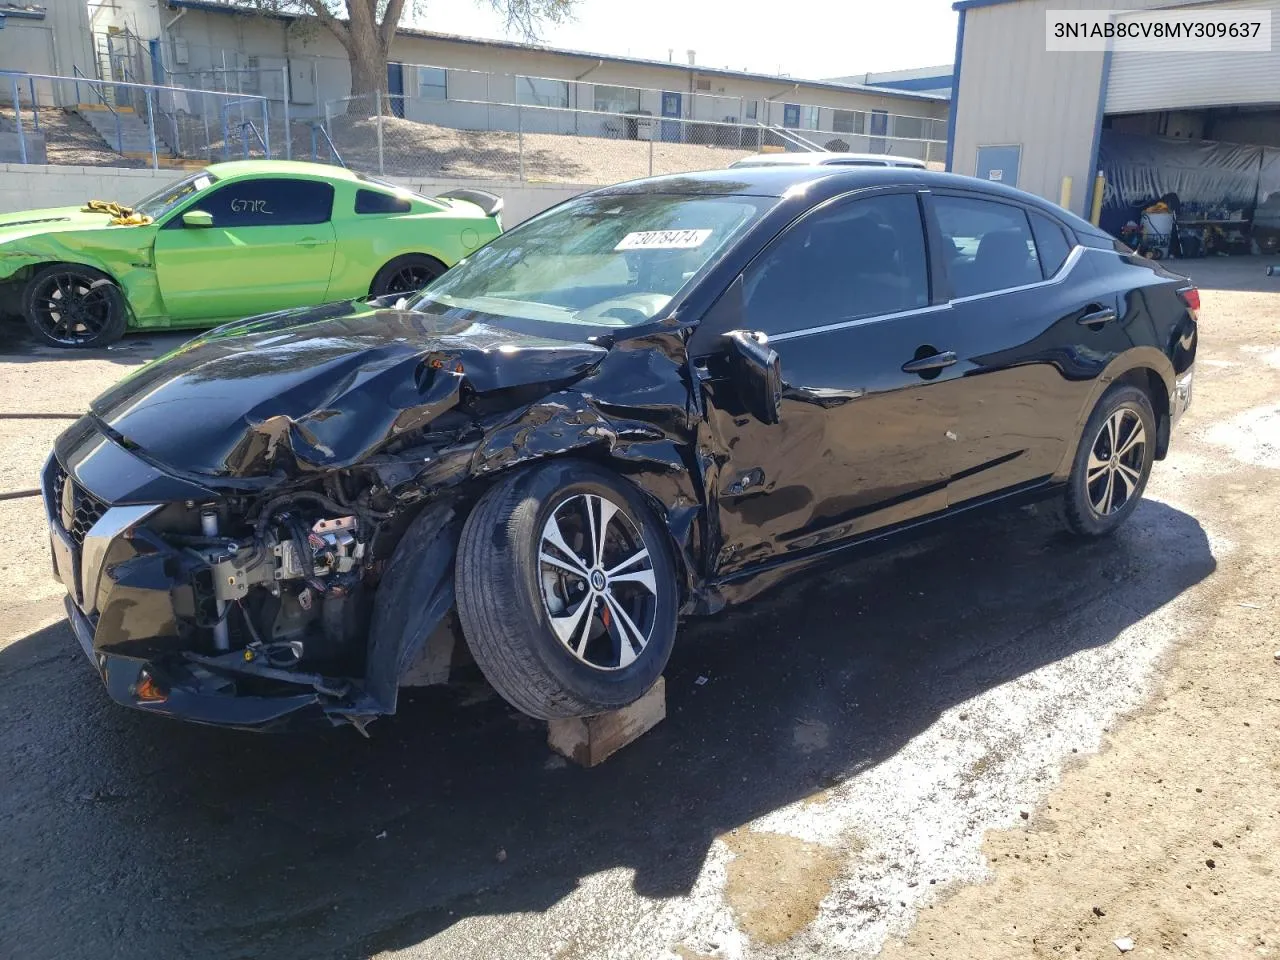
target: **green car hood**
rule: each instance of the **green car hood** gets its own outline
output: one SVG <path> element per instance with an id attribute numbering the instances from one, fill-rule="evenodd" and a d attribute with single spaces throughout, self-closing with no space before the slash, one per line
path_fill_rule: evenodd
<path id="1" fill-rule="evenodd" d="M 45 233 L 67 231 L 137 229 L 136 227 L 112 227 L 110 223 L 111 217 L 103 213 L 86 212 L 80 206 L 68 206 L 0 215 L 0 244 Z"/>

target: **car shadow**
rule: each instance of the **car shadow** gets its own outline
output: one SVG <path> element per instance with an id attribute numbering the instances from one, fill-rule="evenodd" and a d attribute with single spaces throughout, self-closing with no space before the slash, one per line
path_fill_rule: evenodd
<path id="1" fill-rule="evenodd" d="M 1148 500 L 1114 538 L 1091 543 L 1067 538 L 1043 506 L 974 518 L 771 592 L 751 604 L 683 626 L 667 676 L 668 719 L 593 771 L 550 761 L 542 726 L 519 717 L 494 696 L 467 705 L 465 692 L 427 691 L 404 698 L 398 716 L 374 723 L 369 741 L 347 728 L 310 735 L 253 736 L 178 724 L 111 706 L 63 623 L 0 650 L 0 845 L 8 857 L 0 879 L 0 925 L 12 954 L 29 958 L 184 955 L 198 942 L 201 957 L 357 958 L 424 942 L 467 916 L 546 911 L 598 871 L 633 869 L 635 891 L 649 898 L 688 893 L 715 837 L 889 759 L 953 705 L 1087 648 L 1102 646 L 1212 573 L 1216 566 L 1206 535 L 1194 517 Z M 797 724 L 818 723 L 832 731 L 824 750 L 800 743 Z"/>
<path id="2" fill-rule="evenodd" d="M 171 332 L 130 333 L 115 343 L 103 348 L 85 349 L 62 348 L 45 345 L 33 337 L 19 318 L 6 318 L 0 325 L 0 363 L 26 363 L 59 360 L 106 360 L 124 365 L 137 366 L 169 352 L 199 333 L 195 330 Z"/>

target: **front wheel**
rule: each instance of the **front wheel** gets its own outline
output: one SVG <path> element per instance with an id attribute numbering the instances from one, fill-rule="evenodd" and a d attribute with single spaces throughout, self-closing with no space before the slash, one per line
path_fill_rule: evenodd
<path id="1" fill-rule="evenodd" d="M 509 703 L 528 715 L 542 719 L 587 716 L 618 709 L 640 698 L 658 679 L 673 648 L 678 600 L 674 564 L 666 530 L 638 492 L 622 478 L 580 461 L 564 460 L 538 465 L 501 480 L 480 499 L 464 526 L 457 556 L 455 583 L 459 619 L 471 651 L 486 678 Z"/>
<path id="2" fill-rule="evenodd" d="M 1093 537 L 1109 534 L 1128 518 L 1142 496 L 1154 462 L 1156 431 L 1154 414 L 1147 394 L 1136 386 L 1123 385 L 1112 388 L 1102 397 L 1086 425 L 1064 496 L 1064 513 L 1068 527 L 1077 535 Z"/>
<path id="3" fill-rule="evenodd" d="M 378 271 L 371 285 L 370 295 L 376 297 L 395 294 L 408 294 L 417 292 L 447 271 L 446 264 L 430 256 L 419 254 L 409 254 L 392 259 Z"/>
<path id="4" fill-rule="evenodd" d="M 34 336 L 45 344 L 60 347 L 85 348 L 103 347 L 115 342 L 124 334 L 127 323 L 127 312 L 123 294 L 111 279 L 91 268 L 69 264 L 55 264 L 37 271 L 27 283 L 23 297 L 23 313 L 28 327 Z"/>

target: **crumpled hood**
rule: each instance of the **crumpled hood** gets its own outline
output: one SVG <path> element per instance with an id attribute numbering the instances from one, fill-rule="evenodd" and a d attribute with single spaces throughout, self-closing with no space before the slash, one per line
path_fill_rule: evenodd
<path id="1" fill-rule="evenodd" d="M 342 467 L 358 463 L 392 439 L 425 426 L 458 403 L 465 387 L 480 393 L 536 384 L 565 384 L 584 376 L 609 353 L 605 347 L 528 335 L 483 323 L 461 310 L 438 316 L 347 302 L 253 318 L 217 328 L 141 368 L 95 400 L 90 409 L 129 445 L 155 460 L 186 472 L 235 477 Z"/>
<path id="2" fill-rule="evenodd" d="M 111 226 L 111 216 L 104 213 L 85 212 L 80 205 L 67 207 L 32 210 L 0 215 L 0 245 L 35 235 L 57 232 L 99 229 L 128 230 L 136 227 Z"/>

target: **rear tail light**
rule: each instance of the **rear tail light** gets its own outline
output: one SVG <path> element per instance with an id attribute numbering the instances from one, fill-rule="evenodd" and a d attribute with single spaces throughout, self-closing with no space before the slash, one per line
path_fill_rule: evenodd
<path id="1" fill-rule="evenodd" d="M 1189 287 L 1177 291 L 1180 297 L 1189 309 L 1194 313 L 1200 309 L 1200 298 L 1198 289 L 1195 287 Z"/>

